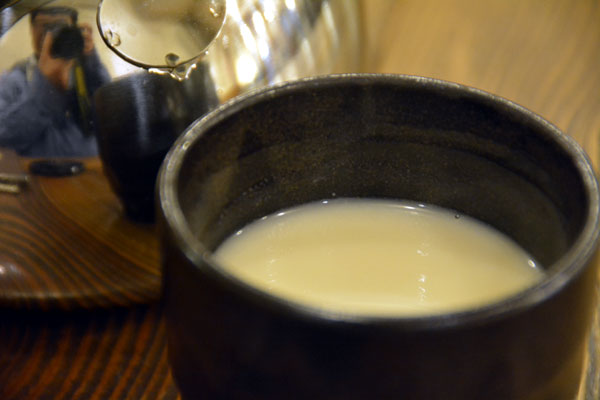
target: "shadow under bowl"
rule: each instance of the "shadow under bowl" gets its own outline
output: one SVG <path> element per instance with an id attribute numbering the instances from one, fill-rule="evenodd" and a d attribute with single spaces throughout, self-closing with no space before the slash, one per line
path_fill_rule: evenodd
<path id="1" fill-rule="evenodd" d="M 164 254 L 164 297 L 167 322 L 169 359 L 176 382 L 184 398 L 295 399 L 364 399 L 368 398 L 437 399 L 570 399 L 577 392 L 595 299 L 599 195 L 594 172 L 581 148 L 555 127 L 534 114 L 506 100 L 475 89 L 432 79 L 406 76 L 353 74 L 313 78 L 279 85 L 237 98 L 192 125 L 171 149 L 161 169 L 157 193 Z M 462 312 L 412 318 L 376 317 L 337 314 L 292 303 L 249 286 L 227 273 L 211 259 L 211 253 L 227 237 L 251 221 L 285 208 L 331 197 L 404 199 L 452 209 L 487 223 L 515 240 L 545 267 L 548 276 L 534 287 L 497 303 Z"/>

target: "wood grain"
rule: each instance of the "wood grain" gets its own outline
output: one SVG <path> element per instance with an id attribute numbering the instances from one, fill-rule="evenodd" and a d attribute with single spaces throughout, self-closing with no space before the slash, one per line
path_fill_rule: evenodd
<path id="1" fill-rule="evenodd" d="M 140 306 L 131 308 L 105 309 L 92 312 L 82 310 L 69 312 L 55 311 L 44 312 L 32 311 L 25 313 L 14 310 L 1 312 L 0 335 L 0 399 L 13 399 L 176 399 L 178 394 L 171 378 L 166 357 L 165 329 L 158 304 L 148 307 Z"/>
<path id="2" fill-rule="evenodd" d="M 158 244 L 153 226 L 135 224 L 124 218 L 119 202 L 110 189 L 97 159 L 85 160 L 86 169 L 81 175 L 60 178 L 33 176 L 19 195 L 0 194 L 0 264 L 2 268 L 0 276 L 0 306 L 16 308 L 63 309 L 105 307 L 115 305 L 128 305 L 156 300 L 159 296 L 160 282 Z M 23 169 L 27 168 L 28 160 L 23 160 Z"/>

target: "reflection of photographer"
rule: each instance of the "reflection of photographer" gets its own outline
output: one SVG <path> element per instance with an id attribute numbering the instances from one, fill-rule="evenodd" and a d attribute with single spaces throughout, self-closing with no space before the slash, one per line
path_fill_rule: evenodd
<path id="1" fill-rule="evenodd" d="M 34 10 L 31 15 L 32 32 L 35 52 L 38 57 L 38 65 L 43 75 L 58 88 L 67 89 L 69 85 L 70 73 L 77 59 L 84 54 L 90 54 L 94 48 L 89 25 L 84 25 L 80 27 L 76 25 L 76 14 L 68 13 L 68 9 L 55 9 L 51 13 L 46 10 Z"/>
<path id="2" fill-rule="evenodd" d="M 89 156 L 97 154 L 97 146 L 92 133 L 91 117 L 92 97 L 94 91 L 110 79 L 95 50 L 90 24 L 77 24 L 78 12 L 69 7 L 48 7 L 31 11 L 30 18 L 34 55 L 28 59 L 19 63 L 10 71 L 0 78 L 0 147 L 11 147 L 26 156 Z"/>
<path id="3" fill-rule="evenodd" d="M 82 33 L 83 27 L 61 24 L 57 24 L 54 26 L 50 26 L 48 32 L 52 34 L 53 39 L 50 51 L 51 56 L 55 58 L 72 59 L 79 57 L 83 54 L 84 44 L 84 38 Z"/>

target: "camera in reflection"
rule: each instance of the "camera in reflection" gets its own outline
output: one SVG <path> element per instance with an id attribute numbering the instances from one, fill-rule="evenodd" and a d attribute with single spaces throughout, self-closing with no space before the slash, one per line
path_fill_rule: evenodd
<path id="1" fill-rule="evenodd" d="M 84 39 L 81 31 L 79 27 L 75 25 L 71 25 L 63 23 L 56 23 L 44 25 L 45 33 L 50 33 L 53 38 L 52 46 L 49 53 L 55 58 L 72 59 L 77 58 L 82 55 L 84 47 Z"/>

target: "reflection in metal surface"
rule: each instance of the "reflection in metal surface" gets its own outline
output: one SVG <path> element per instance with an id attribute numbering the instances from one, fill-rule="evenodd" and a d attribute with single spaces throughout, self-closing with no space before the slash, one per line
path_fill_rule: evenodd
<path id="1" fill-rule="evenodd" d="M 212 83 L 209 96 L 216 95 L 219 103 L 243 92 L 272 83 L 314 75 L 358 70 L 361 51 L 359 2 L 343 0 L 226 0 L 226 16 L 220 33 L 201 58 L 193 60 L 203 65 L 192 73 L 203 75 L 195 81 L 205 80 L 205 75 Z M 41 54 L 35 53 L 36 34 L 30 25 L 32 10 L 42 6 L 73 7 L 78 13 L 76 28 L 89 28 L 89 38 L 84 44 L 93 43 L 98 70 L 106 70 L 108 80 L 113 81 L 135 74 L 149 74 L 147 70 L 129 62 L 109 49 L 102 37 L 96 23 L 98 0 L 22 0 L 2 9 L 0 13 L 0 73 L 4 79 L 20 61 L 28 60 L 30 69 L 23 74 L 22 85 L 8 87 L 5 79 L 0 81 L 0 126 L 6 126 L 5 119 L 9 107 L 14 121 L 12 132 L 17 136 L 28 130 L 35 131 L 39 140 L 48 140 L 48 126 L 41 126 L 39 116 L 53 112 L 61 124 L 71 128 L 58 130 L 54 137 L 78 135 L 82 138 L 93 138 L 97 124 L 94 120 L 94 91 L 106 81 L 98 78 L 91 85 L 89 71 L 85 68 L 74 68 L 80 60 L 60 59 L 64 67 L 51 84 L 38 74 Z M 48 156 L 93 155 L 97 150 L 91 147 L 81 153 L 67 144 L 66 150 L 51 152 Z M 178 50 L 165 60 L 165 54 L 160 55 L 165 63 L 176 64 L 188 56 Z M 188 93 L 195 88 L 182 88 L 178 90 L 178 99 L 183 92 L 191 95 L 182 102 L 196 99 L 199 93 Z M 51 96 L 68 90 L 72 91 L 67 100 L 57 101 Z M 20 155 L 42 156 L 41 153 L 20 148 Z M 24 99 L 42 106 L 33 111 L 25 105 Z M 4 133 L 0 132 L 0 147 L 12 145 L 10 141 L 3 139 Z M 55 32 L 48 26 L 46 31 L 55 39 Z M 111 116 L 115 118 L 131 118 L 129 114 Z M 33 96 L 27 89 L 33 86 L 37 88 Z M 165 38 L 165 43 L 155 45 L 172 44 L 171 38 Z M 135 118 L 144 116 L 140 107 Z M 171 105 L 165 109 L 178 111 Z M 76 87 L 77 82 L 88 84 Z M 54 146 L 61 141 L 53 140 Z M 120 37 L 122 47 L 124 38 Z"/>
<path id="2" fill-rule="evenodd" d="M 123 58 L 133 64 L 146 68 L 174 69 L 178 66 L 185 64 L 202 55 L 221 29 L 225 18 L 225 0 L 155 0 L 151 2 L 140 0 L 101 0 L 98 8 L 97 17 L 98 27 L 106 45 Z"/>
<path id="3" fill-rule="evenodd" d="M 93 97 L 95 90 L 109 82 L 111 78 L 97 51 L 93 22 L 86 18 L 86 10 L 73 7 L 69 2 L 57 1 L 33 10 L 3 35 L 2 40 L 3 53 L 10 56 L 3 59 L 7 64 L 6 72 L 0 76 L 0 146 L 14 149 L 22 156 L 49 157 L 95 156 L 98 150 L 94 135 L 93 116 Z M 12 59 L 11 54 L 18 55 Z"/>
<path id="4" fill-rule="evenodd" d="M 227 17 L 222 32 L 210 49 L 206 57 L 220 94 L 224 97 L 230 97 L 252 88 L 295 78 L 326 73 L 355 71 L 359 70 L 360 46 L 360 23 L 358 2 L 339 0 L 326 1 L 282 0 L 263 0 L 259 1 L 227 0 Z"/>

